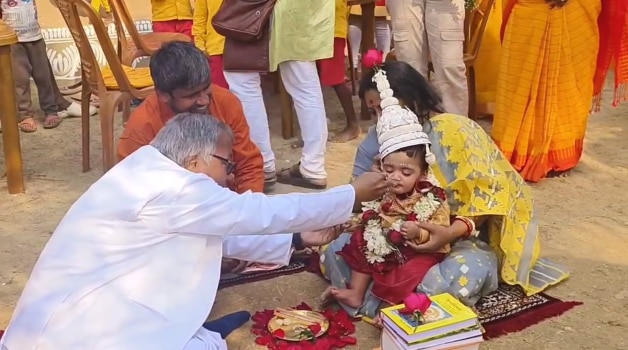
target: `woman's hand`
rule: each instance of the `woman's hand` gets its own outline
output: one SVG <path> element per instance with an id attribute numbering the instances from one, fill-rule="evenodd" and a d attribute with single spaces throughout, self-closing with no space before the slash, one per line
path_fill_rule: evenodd
<path id="1" fill-rule="evenodd" d="M 421 229 L 428 231 L 430 236 L 428 241 L 422 244 L 417 244 L 411 241 L 407 241 L 406 245 L 410 247 L 417 252 L 425 253 L 430 252 L 435 252 L 459 238 L 454 231 L 451 226 L 436 225 L 428 222 L 417 222 L 416 226 Z"/>
<path id="2" fill-rule="evenodd" d="M 560 8 L 564 6 L 565 6 L 568 0 L 545 0 L 545 2 L 549 4 L 551 9 L 556 8 Z"/>

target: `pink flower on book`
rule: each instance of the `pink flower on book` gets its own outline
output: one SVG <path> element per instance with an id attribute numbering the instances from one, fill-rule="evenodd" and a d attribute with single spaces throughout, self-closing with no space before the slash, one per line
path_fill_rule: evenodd
<path id="1" fill-rule="evenodd" d="M 431 301 L 427 295 L 423 293 L 412 293 L 404 299 L 404 304 L 405 308 L 399 312 L 407 314 L 418 312 L 424 314 L 428 310 L 431 305 Z"/>
<path id="2" fill-rule="evenodd" d="M 400 313 L 405 314 L 412 314 L 414 319 L 416 322 L 415 330 L 419 325 L 423 323 L 423 316 L 427 311 L 430 307 L 432 303 L 430 299 L 426 294 L 422 293 L 412 293 L 404 299 L 404 308 L 399 311 Z"/>

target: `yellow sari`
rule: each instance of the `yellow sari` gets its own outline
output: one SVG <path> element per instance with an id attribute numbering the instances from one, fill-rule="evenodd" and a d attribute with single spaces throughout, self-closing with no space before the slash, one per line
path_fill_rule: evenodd
<path id="1" fill-rule="evenodd" d="M 595 72 L 599 42 L 598 24 L 597 20 L 601 10 L 601 0 L 569 0 L 563 8 L 550 9 L 545 0 L 512 0 L 504 14 L 504 36 L 498 75 L 497 92 L 492 136 L 506 157 L 526 180 L 535 182 L 541 180 L 551 171 L 566 171 L 576 166 L 581 157 L 587 122 L 593 95 L 593 77 Z"/>
<path id="2" fill-rule="evenodd" d="M 540 245 L 538 220 L 533 203 L 533 195 L 531 189 L 509 163 L 487 134 L 479 125 L 465 117 L 449 114 L 441 114 L 430 119 L 432 129 L 428 133 L 438 164 L 432 168 L 436 177 L 446 187 L 452 214 L 466 217 L 489 216 L 489 242 L 496 253 L 500 262 L 502 280 L 508 284 L 521 286 L 530 295 L 537 293 L 567 278 L 568 274 L 564 268 L 540 257 Z"/>

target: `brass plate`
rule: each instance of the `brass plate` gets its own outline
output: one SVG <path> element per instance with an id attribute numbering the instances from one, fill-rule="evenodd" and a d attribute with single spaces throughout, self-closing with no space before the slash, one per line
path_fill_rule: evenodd
<path id="1" fill-rule="evenodd" d="M 303 337 L 301 333 L 302 330 L 308 329 L 307 323 L 300 323 L 299 321 L 290 319 L 284 319 L 275 315 L 268 323 L 268 329 L 274 337 L 287 341 L 299 341 L 312 339 L 313 337 Z M 328 319 L 319 324 L 321 326 L 321 330 L 314 337 L 317 338 L 325 334 L 329 328 L 330 325 Z M 321 317 L 323 314 L 313 311 L 297 310 L 296 312 L 304 316 L 312 315 Z M 274 332 L 278 330 L 283 330 L 285 336 L 281 337 L 276 336 Z"/>

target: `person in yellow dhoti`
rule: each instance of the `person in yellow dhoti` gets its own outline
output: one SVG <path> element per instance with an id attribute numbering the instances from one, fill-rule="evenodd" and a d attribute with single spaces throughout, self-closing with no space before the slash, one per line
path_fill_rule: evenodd
<path id="1" fill-rule="evenodd" d="M 495 0 L 494 5 L 490 13 L 488 22 L 483 35 L 479 53 L 475 62 L 476 78 L 476 100 L 477 112 L 482 115 L 491 115 L 494 113 L 497 84 L 496 74 L 500 59 L 501 49 L 500 31 L 502 23 L 502 7 L 505 1 L 503 0 Z"/>

